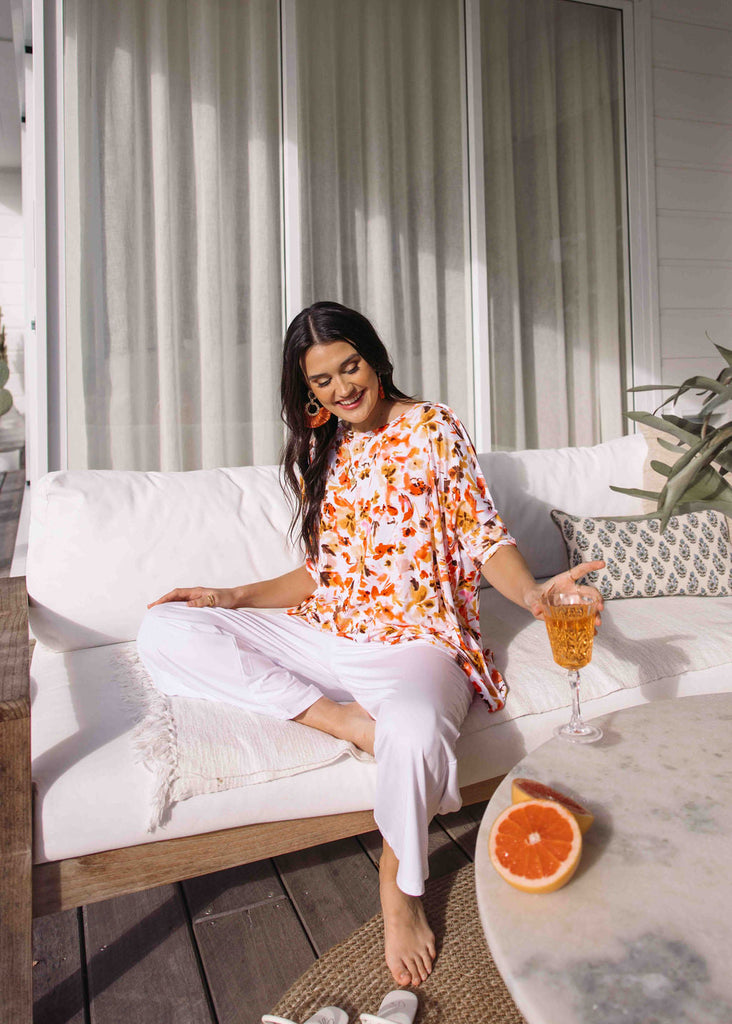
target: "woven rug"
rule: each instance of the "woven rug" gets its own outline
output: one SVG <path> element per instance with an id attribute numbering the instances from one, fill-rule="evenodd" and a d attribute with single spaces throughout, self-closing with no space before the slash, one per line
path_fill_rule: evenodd
<path id="1" fill-rule="evenodd" d="M 436 936 L 438 955 L 432 975 L 416 989 L 419 1003 L 415 1024 L 523 1024 L 524 1019 L 513 1002 L 491 958 L 480 923 L 474 888 L 474 870 L 471 864 L 454 873 L 429 883 L 423 901 L 427 917 Z M 291 987 L 271 1013 L 302 1023 L 322 1005 L 336 1005 L 345 1010 L 353 1023 L 361 1012 L 376 1013 L 384 995 L 396 986 L 383 958 L 383 923 L 380 913 L 358 929 L 346 940 L 328 951 Z"/>

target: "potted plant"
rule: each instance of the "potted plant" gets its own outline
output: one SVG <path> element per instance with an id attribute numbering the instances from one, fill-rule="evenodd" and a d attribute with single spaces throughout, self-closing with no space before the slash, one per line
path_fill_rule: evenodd
<path id="1" fill-rule="evenodd" d="M 712 509 L 732 518 L 732 488 L 728 474 L 732 469 L 732 419 L 727 415 L 726 421 L 714 423 L 715 420 L 724 420 L 732 404 L 732 351 L 715 344 L 716 348 L 727 364 L 715 379 L 699 375 L 689 378 L 680 385 L 646 385 L 628 389 L 633 392 L 674 389 L 674 393 L 661 404 L 654 414 L 646 412 L 629 412 L 628 418 L 672 436 L 673 442 L 658 436 L 658 444 L 672 456 L 668 463 L 652 460 L 650 467 L 667 479 L 660 492 L 612 486 L 615 491 L 656 501 L 657 511 L 651 514 L 661 518 L 660 528 L 663 533 L 672 515 Z M 666 412 L 659 415 L 660 410 L 669 405 L 674 406 L 678 399 L 691 391 L 696 391 L 700 400 L 698 411 L 683 417 Z"/>
<path id="2" fill-rule="evenodd" d="M 13 402 L 13 398 L 11 393 L 5 388 L 9 375 L 9 370 L 6 337 L 6 330 L 2 320 L 2 310 L 0 307 L 0 416 L 4 415 L 11 409 Z"/>

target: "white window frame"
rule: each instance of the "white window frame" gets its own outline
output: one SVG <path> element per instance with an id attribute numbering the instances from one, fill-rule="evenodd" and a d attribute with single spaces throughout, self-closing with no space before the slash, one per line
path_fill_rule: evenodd
<path id="1" fill-rule="evenodd" d="M 620 10 L 622 17 L 626 140 L 628 277 L 630 308 L 626 315 L 626 388 L 660 380 L 660 344 L 656 247 L 656 220 L 652 80 L 651 13 L 648 0 L 571 0 Z M 491 450 L 490 330 L 485 219 L 485 189 L 482 128 L 483 124 L 480 37 L 480 0 L 465 0 L 466 47 L 468 113 L 468 135 L 472 142 L 468 152 L 471 243 L 471 284 L 474 369 L 475 443 L 480 451 Z"/>
<path id="2" fill-rule="evenodd" d="M 33 50 L 32 67 L 27 84 L 29 142 L 33 145 L 28 160 L 33 181 L 33 211 L 23 211 L 29 228 L 25 236 L 33 238 L 35 307 L 28 315 L 35 323 L 35 333 L 26 332 L 27 366 L 29 477 L 33 481 L 49 470 L 67 467 L 63 119 L 63 0 L 31 0 Z M 630 304 L 627 361 L 627 387 L 660 380 L 660 339 L 658 293 L 652 85 L 651 13 L 649 0 L 571 0 L 618 9 L 623 17 Z M 479 450 L 491 449 L 490 328 L 488 306 L 480 67 L 479 0 L 463 0 L 466 88 L 463 115 L 469 237 L 469 259 L 474 387 L 474 439 Z M 283 320 L 288 323 L 301 307 L 301 236 L 297 126 L 296 35 L 297 0 L 280 0 L 282 89 L 282 158 Z M 643 393 L 643 407 L 652 407 L 654 393 Z"/>

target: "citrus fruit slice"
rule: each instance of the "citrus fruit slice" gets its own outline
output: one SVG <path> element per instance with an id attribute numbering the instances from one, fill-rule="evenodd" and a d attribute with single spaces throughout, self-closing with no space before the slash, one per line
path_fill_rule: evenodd
<path id="1" fill-rule="evenodd" d="M 594 815 L 586 808 L 570 797 L 552 788 L 534 780 L 523 778 L 517 778 L 512 781 L 512 800 L 514 804 L 532 799 L 553 800 L 563 805 L 573 814 L 583 835 L 587 832 L 594 820 Z"/>
<path id="2" fill-rule="evenodd" d="M 568 882 L 576 870 L 582 850 L 582 837 L 578 824 L 571 812 L 555 801 L 534 799 L 512 805 L 502 812 L 494 822 L 489 836 L 489 851 L 491 862 L 498 873 L 513 886 L 525 892 L 544 893 L 555 891 Z"/>

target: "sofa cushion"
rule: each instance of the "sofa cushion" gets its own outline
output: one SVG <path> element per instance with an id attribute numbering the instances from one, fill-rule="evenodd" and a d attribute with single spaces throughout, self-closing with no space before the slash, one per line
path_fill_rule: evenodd
<path id="1" fill-rule="evenodd" d="M 227 587 L 284 574 L 302 564 L 303 556 L 287 539 L 291 513 L 280 484 L 278 467 L 245 467 L 174 473 L 111 471 L 67 471 L 48 474 L 33 487 L 27 570 L 31 628 L 38 639 L 53 650 L 68 651 L 134 639 L 147 604 L 177 586 Z"/>
<path id="2" fill-rule="evenodd" d="M 585 576 L 585 582 L 595 585 L 605 599 L 682 595 L 695 596 L 728 596 L 732 594 L 732 553 L 727 522 L 724 515 L 710 510 L 671 517 L 665 530 L 660 532 L 660 517 L 637 521 L 620 521 L 571 515 L 554 509 L 551 516 L 564 538 L 570 566 L 589 560 L 605 560 L 606 568 Z"/>
<path id="3" fill-rule="evenodd" d="M 257 822 L 292 819 L 374 807 L 376 766 L 347 756 L 333 764 L 286 778 L 192 797 L 174 806 L 170 821 L 151 835 L 147 830 L 156 790 L 156 776 L 137 760 L 134 737 L 135 722 L 142 707 L 128 704 L 129 681 L 139 672 L 134 643 L 126 643 L 61 654 L 36 644 L 31 672 L 33 697 L 32 726 L 36 861 L 52 860 Z M 732 636 L 728 628 L 732 607 L 732 597 L 700 602 L 694 598 L 660 598 L 655 601 L 632 600 L 615 603 L 605 611 L 592 662 L 582 672 L 582 698 L 586 717 L 650 699 L 729 689 L 732 672 Z M 565 672 L 553 663 L 545 627 L 492 590 L 481 595 L 482 632 L 510 686 L 506 708 L 494 714 L 476 697 L 457 743 L 461 786 L 504 774 L 529 750 L 550 737 L 554 725 L 565 720 L 570 697 Z"/>
<path id="4" fill-rule="evenodd" d="M 287 540 L 291 512 L 280 484 L 278 467 L 246 467 L 175 473 L 116 471 L 66 471 L 48 474 L 33 487 L 27 571 L 33 633 L 46 645 L 61 652 L 134 639 L 147 603 L 177 586 L 229 586 L 272 577 L 296 568 L 303 560 L 300 550 Z M 610 491 L 609 485 L 640 486 L 647 444 L 639 434 L 591 447 L 481 455 L 480 461 L 495 502 L 536 577 L 548 576 L 567 567 L 564 546 L 548 514 L 553 507 L 588 515 L 631 515 L 640 511 L 639 500 Z"/>
<path id="5" fill-rule="evenodd" d="M 480 454 L 479 460 L 496 507 L 510 530 L 535 577 L 544 578 L 567 569 L 567 556 L 561 536 L 551 521 L 551 509 L 560 508 L 572 513 L 591 516 L 629 516 L 643 513 L 642 501 L 610 490 L 610 484 L 627 487 L 641 487 L 647 444 L 642 435 L 636 434 L 589 447 Z"/>

